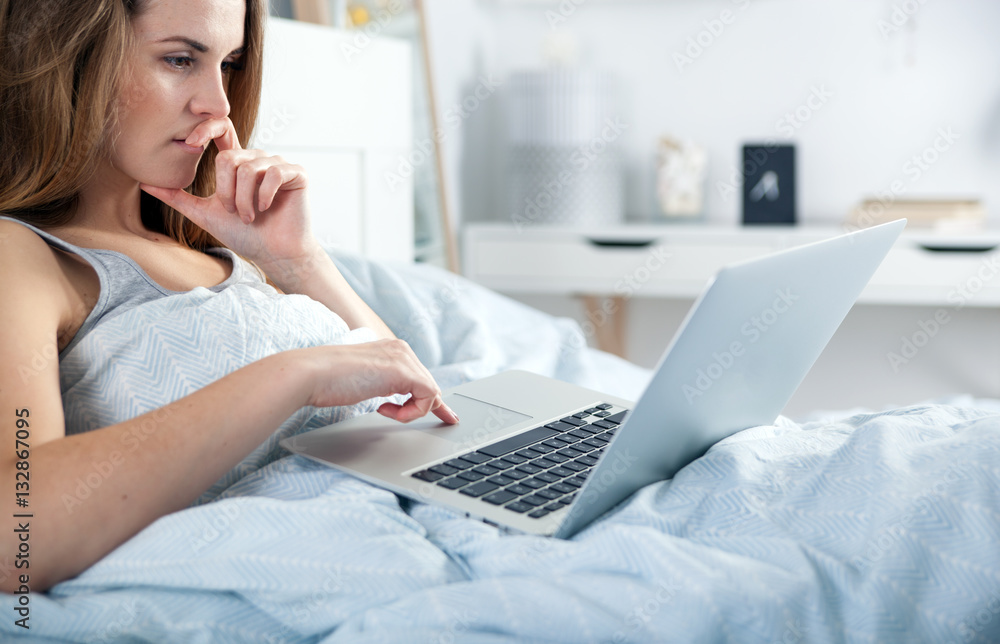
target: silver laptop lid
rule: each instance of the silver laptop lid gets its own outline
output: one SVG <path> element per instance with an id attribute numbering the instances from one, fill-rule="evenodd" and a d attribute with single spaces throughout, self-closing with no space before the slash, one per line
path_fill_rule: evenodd
<path id="1" fill-rule="evenodd" d="M 723 438 L 745 428 L 773 423 L 835 332 L 905 226 L 905 219 L 795 248 L 723 268 L 696 301 L 658 364 L 653 378 L 585 484 L 555 535 L 569 537 L 644 485 L 669 478 Z"/>

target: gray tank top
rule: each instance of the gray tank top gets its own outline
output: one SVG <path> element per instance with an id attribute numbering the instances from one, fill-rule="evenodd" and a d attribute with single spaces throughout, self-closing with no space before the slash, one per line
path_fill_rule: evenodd
<path id="1" fill-rule="evenodd" d="M 0 215 L 0 219 L 14 221 L 28 228 L 39 235 L 52 246 L 79 256 L 89 263 L 96 271 L 100 284 L 100 293 L 96 304 L 72 340 L 59 354 L 59 360 L 100 323 L 146 302 L 179 293 L 164 288 L 151 279 L 139 265 L 125 254 L 113 250 L 83 248 L 64 241 L 30 224 L 15 218 Z M 230 276 L 221 283 L 208 289 L 214 292 L 220 292 L 229 286 L 242 283 L 260 285 L 268 289 L 263 274 L 252 264 L 243 259 L 229 248 L 207 248 L 209 254 L 229 258 L 232 268 Z"/>

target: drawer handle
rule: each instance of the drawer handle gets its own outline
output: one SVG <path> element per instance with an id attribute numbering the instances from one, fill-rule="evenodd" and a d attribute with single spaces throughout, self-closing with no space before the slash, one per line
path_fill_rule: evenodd
<path id="1" fill-rule="evenodd" d="M 919 246 L 926 251 L 946 253 L 984 253 L 996 250 L 1000 244 L 992 244 L 988 243 L 964 245 L 938 245 L 930 243 L 920 243 Z"/>
<path id="2" fill-rule="evenodd" d="M 653 239 L 610 239 L 586 238 L 592 245 L 605 248 L 643 248 L 651 245 L 657 240 Z"/>

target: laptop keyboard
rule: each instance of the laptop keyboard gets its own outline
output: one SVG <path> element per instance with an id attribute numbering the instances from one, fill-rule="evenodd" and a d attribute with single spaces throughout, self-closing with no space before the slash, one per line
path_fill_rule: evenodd
<path id="1" fill-rule="evenodd" d="M 613 405 L 602 403 L 553 422 L 520 433 L 414 473 L 414 478 L 454 490 L 482 501 L 535 519 L 539 519 L 571 503 L 613 436 L 628 410 L 612 413 Z"/>

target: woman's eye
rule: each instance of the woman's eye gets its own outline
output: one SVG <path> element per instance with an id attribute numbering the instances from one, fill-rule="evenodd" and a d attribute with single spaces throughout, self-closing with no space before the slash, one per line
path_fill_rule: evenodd
<path id="1" fill-rule="evenodd" d="M 194 62 L 193 58 L 185 56 L 168 56 L 163 59 L 167 64 L 176 69 L 185 69 L 190 67 Z"/>
<path id="2" fill-rule="evenodd" d="M 241 71 L 244 67 L 241 61 L 237 60 L 232 61 L 224 61 L 222 64 L 222 70 L 224 74 L 229 74 L 234 71 Z"/>

